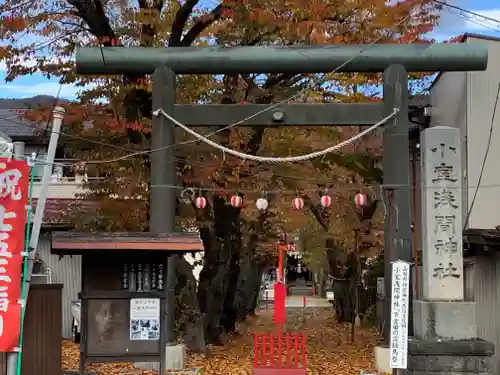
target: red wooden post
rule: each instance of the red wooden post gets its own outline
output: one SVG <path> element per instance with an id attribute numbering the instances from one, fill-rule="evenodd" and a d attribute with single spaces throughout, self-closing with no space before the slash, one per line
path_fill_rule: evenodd
<path id="1" fill-rule="evenodd" d="M 294 338 L 294 367 L 297 368 L 299 367 L 299 362 L 298 360 L 299 356 L 298 352 L 299 346 L 299 337 L 296 333 L 293 338 Z"/>
<path id="2" fill-rule="evenodd" d="M 306 343 L 306 339 L 304 334 L 302 334 L 301 340 L 302 364 L 302 368 L 306 368 L 307 366 L 307 360 Z"/>
<path id="3" fill-rule="evenodd" d="M 286 289 L 283 283 L 279 282 L 274 284 L 274 321 L 277 325 L 281 325 L 285 323 L 286 319 Z"/>
<path id="4" fill-rule="evenodd" d="M 283 338 L 282 333 L 282 326 L 280 325 L 278 325 L 278 368 L 281 368 L 283 364 L 282 357 L 282 342 Z"/>
<path id="5" fill-rule="evenodd" d="M 284 263 L 283 256 L 283 249 L 281 245 L 279 245 L 278 265 L 278 274 L 277 281 L 279 282 L 283 282 Z"/>
<path id="6" fill-rule="evenodd" d="M 266 336 L 264 333 L 262 336 L 262 348 L 261 367 L 266 367 L 266 356 L 267 358 L 266 351 Z"/>
<path id="7" fill-rule="evenodd" d="M 290 335 L 288 332 L 286 335 L 286 363 L 288 368 L 292 367 L 291 366 L 290 349 L 291 345 L 290 340 Z"/>
<path id="8" fill-rule="evenodd" d="M 274 355 L 275 357 L 274 350 L 274 336 L 271 332 L 270 339 L 270 366 L 274 368 Z"/>
<path id="9" fill-rule="evenodd" d="M 255 369 L 258 365 L 258 358 L 259 354 L 258 350 L 259 344 L 259 337 L 256 333 L 254 336 L 254 337 L 253 358 L 253 365 Z"/>

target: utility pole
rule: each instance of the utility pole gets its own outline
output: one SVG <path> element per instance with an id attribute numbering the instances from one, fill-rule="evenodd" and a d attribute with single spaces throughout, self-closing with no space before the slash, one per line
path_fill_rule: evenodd
<path id="1" fill-rule="evenodd" d="M 174 233 L 176 202 L 176 190 L 172 186 L 176 186 L 175 137 L 175 125 L 164 116 L 153 116 L 151 146 L 152 150 L 160 150 L 151 153 L 151 186 L 150 209 L 150 233 Z M 164 315 L 161 323 L 163 336 L 167 347 L 160 347 L 160 374 L 164 375 L 167 369 L 176 370 L 184 368 L 184 347 L 176 345 L 175 327 L 175 288 L 176 284 L 175 265 L 175 255 L 169 255 L 167 259 L 166 276 L 166 289 Z M 161 67 L 156 69 L 153 75 L 153 110 L 162 109 L 168 114 L 173 115 L 176 98 L 176 73 L 167 67 Z"/>
<path id="2" fill-rule="evenodd" d="M 28 300 L 32 271 L 42 224 L 45 205 L 47 198 L 49 185 L 51 180 L 52 170 L 60 131 L 62 122 L 65 112 L 64 108 L 58 106 L 53 109 L 53 115 L 52 130 L 47 153 L 42 180 L 42 185 L 33 222 L 33 229 L 30 240 L 29 247 L 29 255 L 27 259 L 27 270 L 25 295 L 26 297 L 24 310 L 21 316 L 21 326 L 23 326 L 25 313 Z M 17 364 L 19 356 L 17 352 L 8 353 L 7 368 L 7 375 L 16 375 L 18 364 Z M 24 143 L 20 142 L 14 142 L 14 158 L 24 158 Z M 23 350 L 21 346 L 20 350 Z"/>

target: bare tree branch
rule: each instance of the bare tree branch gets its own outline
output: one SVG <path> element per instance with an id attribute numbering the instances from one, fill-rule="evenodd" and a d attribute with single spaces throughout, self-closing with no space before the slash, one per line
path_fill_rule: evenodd
<path id="1" fill-rule="evenodd" d="M 68 3 L 76 8 L 76 15 L 83 19 L 87 24 L 92 33 L 99 39 L 101 40 L 104 46 L 112 46 L 116 39 L 116 35 L 110 25 L 110 21 L 106 15 L 104 9 L 102 2 L 99 0 L 85 1 L 87 0 L 68 0 Z"/>
<path id="2" fill-rule="evenodd" d="M 222 13 L 225 8 L 221 5 L 216 6 L 207 16 L 201 17 L 199 21 L 192 26 L 192 27 L 186 34 L 182 40 L 179 45 L 182 46 L 190 46 L 194 41 L 205 29 L 222 16 Z M 182 29 L 185 27 L 183 25 Z"/>
<path id="3" fill-rule="evenodd" d="M 186 23 L 194 8 L 198 4 L 199 0 L 187 0 L 181 8 L 177 11 L 171 30 L 171 35 L 169 39 L 168 45 L 172 47 L 177 46 L 181 46 L 181 42 L 182 34 L 184 30 Z"/>
<path id="4" fill-rule="evenodd" d="M 324 212 L 324 211 L 320 205 L 315 204 L 311 198 L 307 195 L 303 195 L 302 197 L 304 201 L 304 205 L 309 208 L 317 220 L 320 226 L 327 232 L 329 231 L 330 224 L 330 220 L 326 212 Z"/>

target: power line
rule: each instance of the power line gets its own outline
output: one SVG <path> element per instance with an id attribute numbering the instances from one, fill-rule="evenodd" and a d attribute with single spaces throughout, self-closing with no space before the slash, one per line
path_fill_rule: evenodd
<path id="1" fill-rule="evenodd" d="M 477 188 L 476 186 L 473 197 L 467 213 L 466 217 L 464 221 L 463 229 L 465 230 L 468 224 L 469 219 L 478 194 L 482 179 L 489 153 L 491 144 L 494 127 L 494 121 L 496 116 L 497 106 L 499 101 L 500 95 L 500 82 L 498 85 L 496 97 L 494 104 L 492 116 L 490 124 L 488 137 L 486 147 L 485 154 L 483 158 L 479 175 Z"/>
<path id="2" fill-rule="evenodd" d="M 499 82 L 493 109 L 492 117 L 490 123 L 485 153 L 481 165 L 478 179 L 478 183 L 474 188 L 473 198 L 468 208 L 466 216 L 463 225 L 463 231 L 467 228 L 469 220 L 479 192 L 479 189 L 486 187 L 481 185 L 491 146 L 492 139 L 497 108 L 500 97 L 500 84 Z M 458 6 L 452 5 L 440 0 L 433 0 L 434 2 L 447 8 L 447 12 L 453 15 L 455 15 L 473 23 L 496 32 L 500 31 L 500 20 L 473 12 Z M 498 28 L 494 28 L 489 25 L 484 23 L 484 21 L 495 23 Z M 451 9 L 455 10 L 459 13 L 452 12 Z M 475 19 L 471 18 L 475 16 Z"/>
<path id="3" fill-rule="evenodd" d="M 46 135 L 53 118 L 53 112 L 55 108 L 58 104 L 63 85 L 64 84 L 60 83 L 58 89 L 51 112 L 46 124 L 45 128 L 44 128 L 42 137 L 45 138 Z M 42 148 L 42 146 L 38 146 L 37 154 L 39 154 Z"/>
<path id="4" fill-rule="evenodd" d="M 154 187 L 168 188 L 181 190 L 186 189 L 192 189 L 198 191 L 236 193 L 234 192 L 261 193 L 284 193 L 288 192 L 295 193 L 303 191 L 324 193 L 354 191 L 358 192 L 367 189 L 407 190 L 419 193 L 421 189 L 438 190 L 442 188 L 434 185 L 422 186 L 423 185 L 414 186 L 403 184 L 385 184 L 341 183 L 337 183 L 333 186 L 294 188 L 276 188 L 272 190 L 264 188 L 246 188 L 242 187 L 230 188 L 217 187 L 211 188 L 195 186 L 188 183 L 184 185 L 172 185 L 168 184 L 156 185 L 151 185 Z M 489 188 L 500 188 L 500 182 L 493 184 L 483 184 L 462 186 L 461 188 L 453 187 L 446 188 L 452 191 L 467 191 L 470 189 Z M 279 179 L 289 179 L 314 184 L 322 182 L 317 179 L 308 179 L 298 176 L 293 176 L 273 175 L 278 179 L 274 182 L 278 184 L 283 181 Z M 43 161 L 36 161 L 36 165 L 44 165 L 51 164 Z M 474 207 L 471 203 L 470 210 Z M 30 157 L 24 157 L 26 160 Z M 59 165 L 55 163 L 51 165 Z"/>
<path id="5" fill-rule="evenodd" d="M 480 22 L 485 20 L 496 24 L 499 27 L 496 29 L 492 29 L 495 31 L 499 31 L 500 29 L 500 20 L 491 17 L 485 16 L 475 12 L 466 9 L 455 5 L 449 4 L 445 1 L 439 0 L 431 0 L 435 3 L 445 7 L 449 9 L 453 9 L 461 13 L 463 13 L 466 15 L 458 15 L 464 17 L 468 17 L 469 21 L 471 16 L 481 20 Z M 487 27 L 486 25 L 482 24 L 481 26 Z"/>
<path id="6" fill-rule="evenodd" d="M 194 143 L 199 141 L 198 137 L 194 140 L 177 143 L 172 145 L 156 149 L 149 150 L 135 151 L 118 146 L 103 142 L 92 140 L 86 138 L 68 134 L 60 133 L 60 135 L 76 139 L 86 140 L 88 142 L 117 149 L 121 149 L 130 153 L 130 154 L 108 160 L 94 161 L 83 161 L 78 165 L 87 164 L 98 164 L 111 163 L 137 156 L 148 154 L 183 145 Z M 255 113 L 239 121 L 211 133 L 205 136 L 202 136 L 204 141 L 208 141 L 208 138 L 218 133 L 236 126 L 241 125 L 248 121 L 281 105 L 291 101 L 306 93 L 309 88 L 305 87 L 286 99 L 268 106 L 262 110 Z M 338 71 L 358 57 L 362 55 L 369 48 L 384 38 L 384 34 L 382 34 L 364 48 L 363 48 L 356 54 L 330 72 L 325 74 L 315 82 L 316 86 L 323 84 L 326 80 L 327 75 Z M 394 26 L 399 26 L 411 17 L 407 15 Z M 18 122 L 19 125 L 29 126 L 29 125 Z M 0 119 L 8 120 L 8 119 L 0 117 Z M 377 123 L 377 127 L 381 125 Z"/>
<path id="7" fill-rule="evenodd" d="M 179 190 L 190 189 L 197 191 L 202 191 L 218 193 L 245 193 L 266 194 L 289 193 L 293 195 L 300 195 L 301 192 L 315 192 L 327 194 L 338 192 L 357 192 L 368 189 L 379 189 L 395 191 L 395 190 L 404 191 L 409 190 L 418 193 L 423 189 L 436 190 L 442 189 L 442 187 L 437 187 L 432 185 L 426 186 L 412 186 L 400 184 L 346 184 L 342 186 L 334 186 L 326 189 L 318 187 L 308 187 L 295 189 L 291 188 L 284 188 L 280 189 L 276 188 L 271 190 L 263 188 L 221 188 L 199 187 L 195 185 L 185 184 L 187 185 L 176 185 L 163 184 L 159 185 L 152 185 L 152 187 L 158 187 L 170 189 L 175 189 Z M 448 190 L 453 191 L 466 191 L 469 189 L 478 189 L 477 185 L 471 186 L 462 186 L 461 188 L 447 187 Z M 495 184 L 490 184 L 478 186 L 481 188 L 500 188 L 500 183 Z"/>
<path id="8" fill-rule="evenodd" d="M 374 130 L 382 125 L 396 114 L 397 110 L 394 110 L 391 114 L 371 127 L 336 145 L 320 151 L 313 153 L 296 157 L 303 160 L 306 160 L 312 157 L 322 156 L 327 153 L 334 152 L 342 147 L 351 143 Z M 82 160 L 78 162 L 65 164 L 57 163 L 57 165 L 64 166 L 77 166 L 96 164 L 106 164 L 116 162 L 130 158 L 134 156 L 149 154 L 156 150 L 143 150 L 122 156 L 106 160 Z M 214 142 L 208 140 L 208 137 L 214 133 L 204 136 L 191 130 L 180 123 L 177 120 L 173 119 L 174 122 L 181 125 L 186 132 L 193 134 L 197 137 L 195 140 L 177 143 L 176 146 L 197 142 L 201 139 L 201 140 L 210 142 L 211 145 L 217 145 L 214 147 L 222 147 L 225 149 L 222 151 L 231 154 L 236 153 L 239 155 L 246 155 L 221 146 Z M 110 143 L 98 141 L 84 137 L 76 136 L 61 132 L 57 133 L 62 136 L 82 140 L 99 145 L 113 148 L 129 152 L 133 150 L 127 148 L 110 144 Z M 35 125 L 31 125 L 6 118 L 0 117 L 2 119 L 23 126 L 38 129 Z M 248 159 L 258 159 L 258 161 L 262 160 L 273 159 L 280 160 L 283 158 L 266 158 L 250 155 L 249 154 Z M 285 158 L 286 161 L 291 158 Z"/>
<path id="9" fill-rule="evenodd" d="M 446 12 L 450 14 L 458 17 L 468 22 L 470 22 L 481 27 L 497 32 L 500 31 L 500 29 L 498 28 L 494 28 L 484 22 L 473 19 L 471 17 L 459 12 L 455 12 L 449 9 L 445 9 Z"/>
<path id="10" fill-rule="evenodd" d="M 216 131 L 204 137 L 206 140 L 213 135 L 236 126 L 241 125 L 254 118 L 279 106 L 294 100 L 307 92 L 311 87 L 305 87 L 289 97 L 281 101 L 271 104 L 265 108 L 237 122 Z M 377 43 L 386 36 L 382 34 L 373 41 L 363 48 L 361 48 L 359 52 L 331 71 L 331 72 L 323 74 L 319 79 L 315 80 L 314 86 L 321 85 L 327 81 L 327 75 L 337 72 L 350 63 L 355 59 L 363 54 L 368 49 L 372 46 Z M 101 161 L 104 163 L 114 162 L 136 156 L 147 154 L 164 150 L 180 145 L 194 143 L 199 141 L 199 139 L 195 139 L 195 140 L 183 142 L 151 150 L 138 151 L 125 156 L 106 161 Z M 393 26 L 399 26 L 409 19 L 411 16 L 406 16 L 396 24 Z M 105 64 L 104 56 L 102 53 L 103 63 Z M 102 51 L 102 45 L 101 47 L 101 53 Z"/>
<path id="11" fill-rule="evenodd" d="M 124 157 L 120 157 L 108 160 L 81 160 L 70 162 L 56 162 L 52 163 L 53 166 L 66 167 L 73 167 L 77 166 L 101 164 L 119 161 L 129 157 L 129 155 L 125 155 Z M 126 151 L 131 151 L 130 149 L 112 144 L 74 135 L 63 133 L 58 133 L 62 136 L 65 136 L 82 140 L 101 146 L 109 147 Z M 201 168 L 211 169 L 212 167 L 206 165 L 201 162 L 192 161 L 181 158 L 169 158 L 169 160 L 173 160 L 179 163 L 189 165 L 194 165 Z M 292 179 L 311 182 L 318 183 L 318 179 L 313 179 L 309 180 L 302 177 L 275 175 L 277 178 L 286 179 Z M 0 117 L 0 119 L 11 122 L 18 125 L 36 129 L 39 129 L 35 125 L 31 125 L 26 123 Z M 233 167 L 221 165 L 217 169 L 229 172 L 234 171 Z M 35 161 L 35 165 L 42 165 L 49 164 L 44 161 Z M 146 152 L 140 151 L 142 153 L 149 153 L 149 149 Z M 347 140 L 342 143 L 348 142 L 351 140 Z"/>

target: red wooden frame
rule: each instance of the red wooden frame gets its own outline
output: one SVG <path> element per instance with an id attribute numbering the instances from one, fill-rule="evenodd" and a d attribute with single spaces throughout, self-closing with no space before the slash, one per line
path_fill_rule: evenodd
<path id="1" fill-rule="evenodd" d="M 266 333 L 264 334 L 254 334 L 253 361 L 254 375 L 302 375 L 306 374 L 307 361 L 306 336 L 302 333 L 292 334 L 288 333 L 284 334 L 279 333 L 276 335 L 272 333 Z"/>

